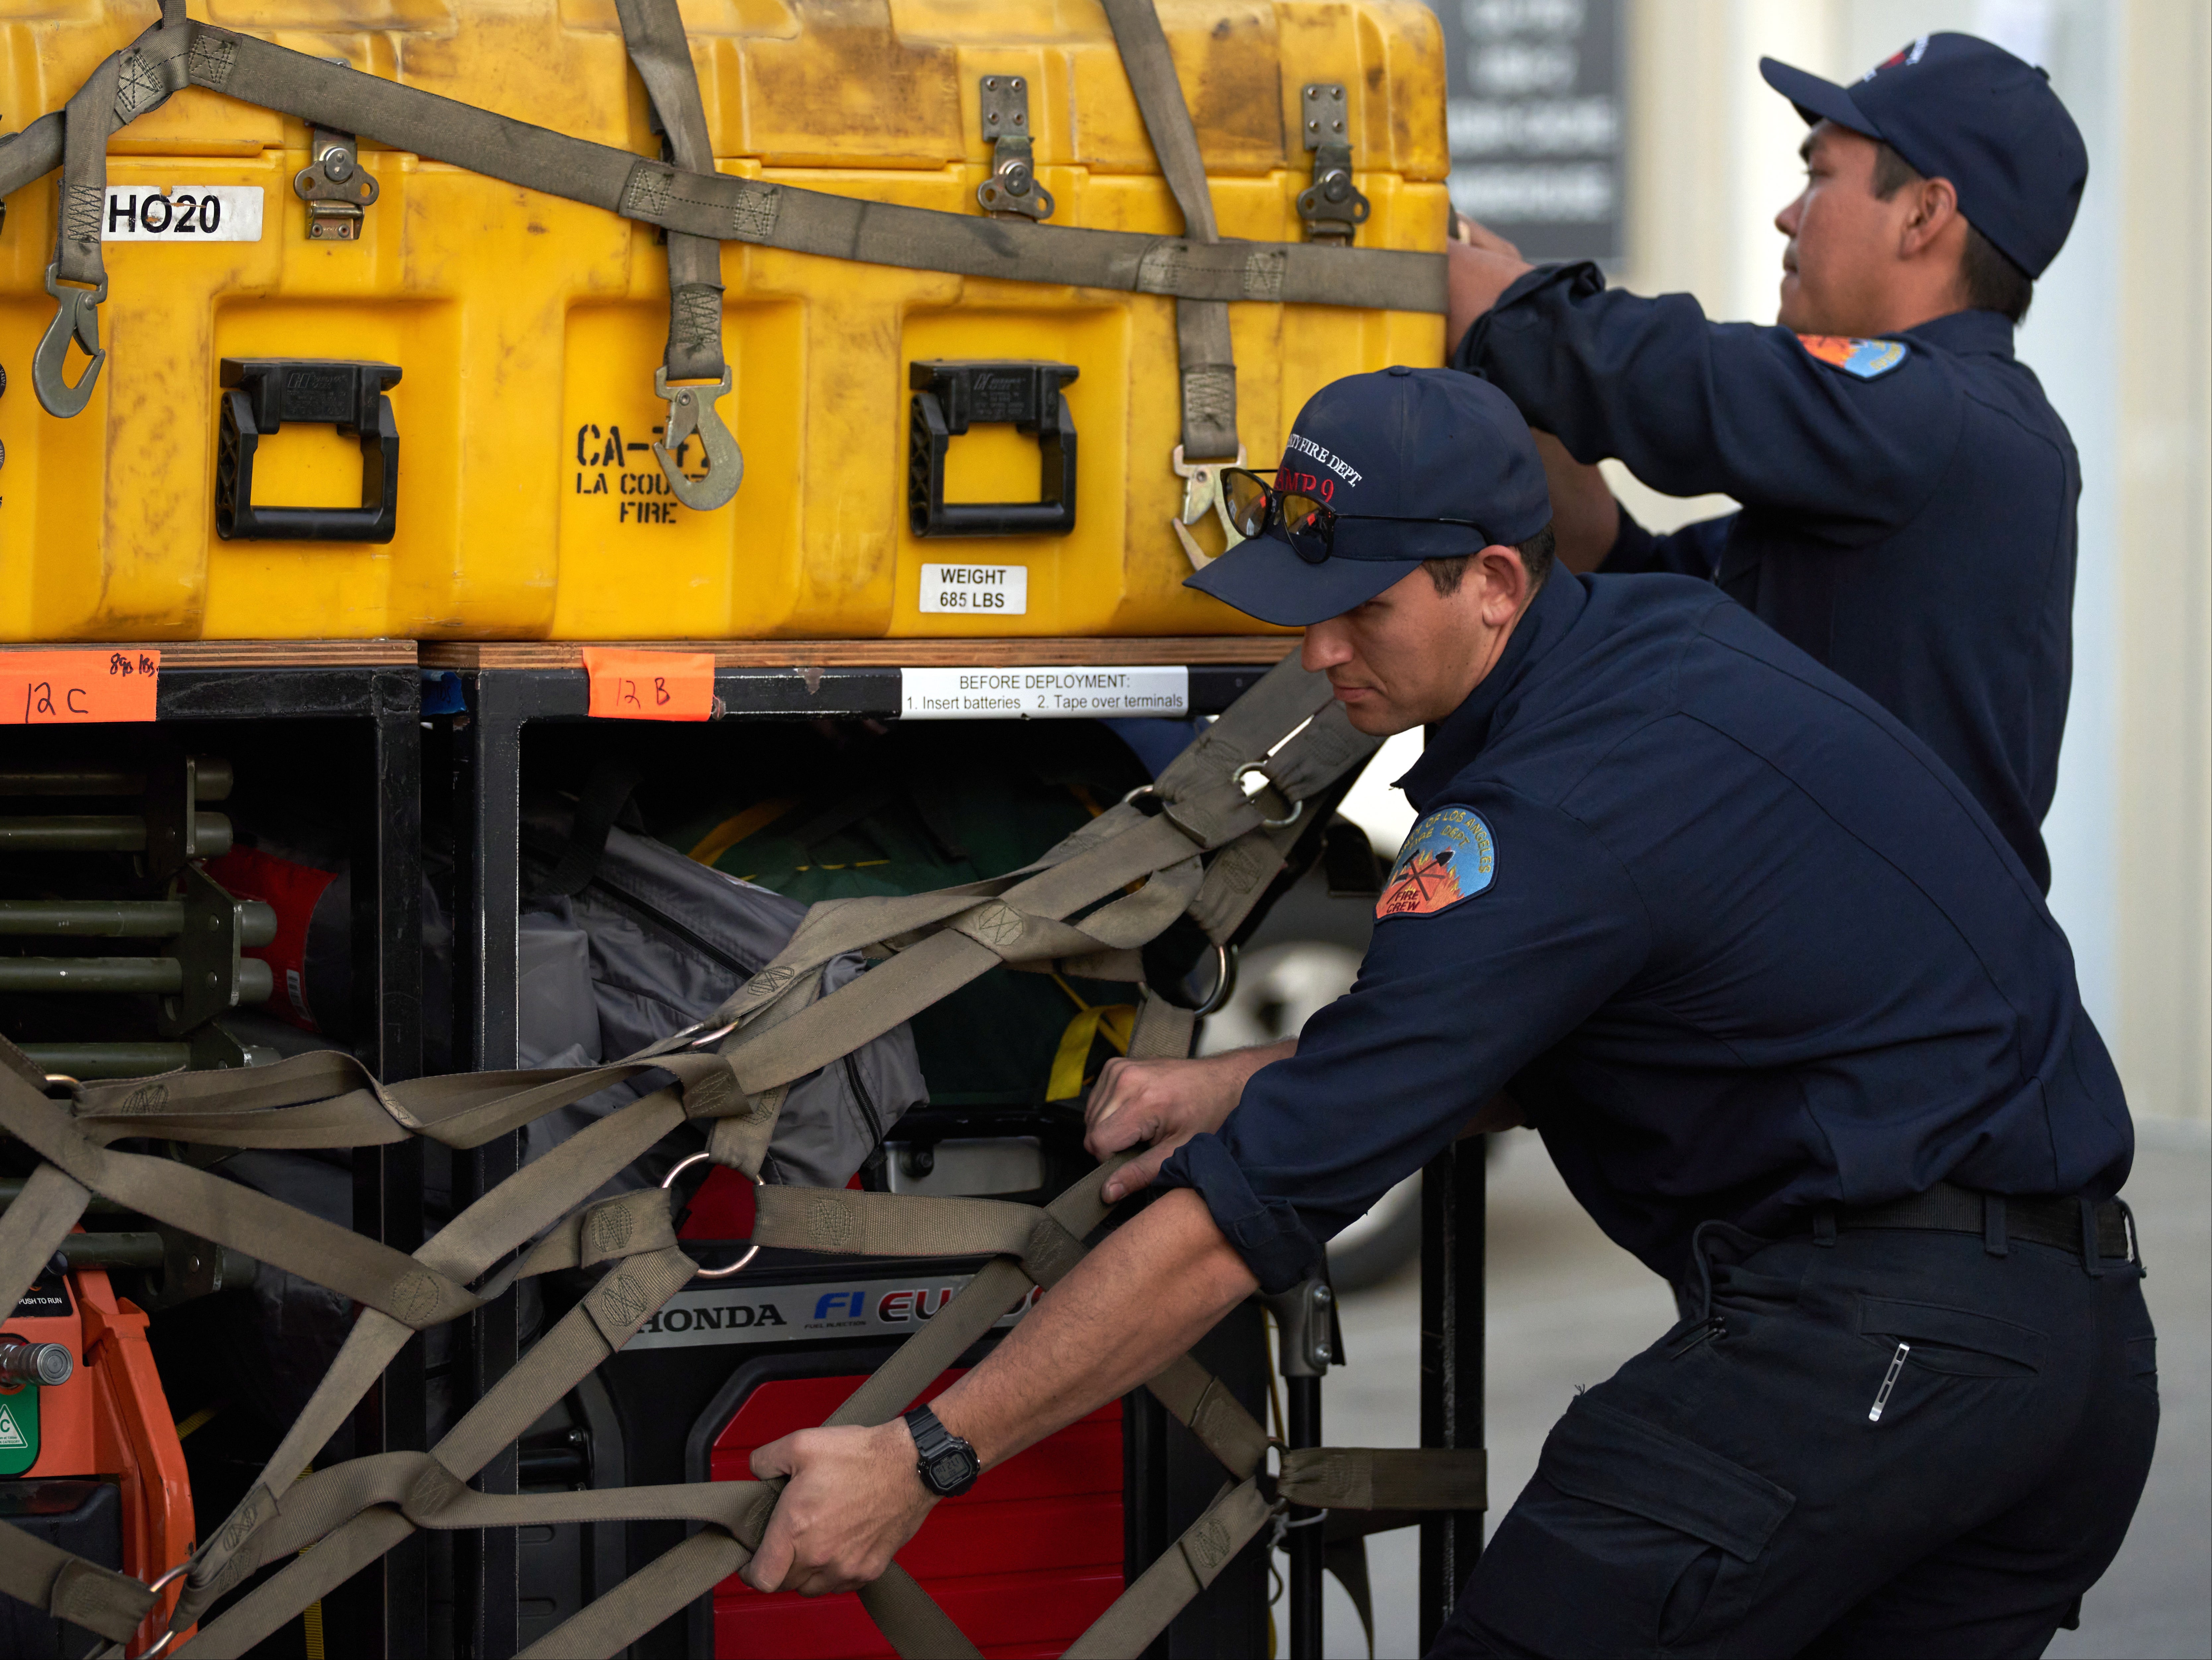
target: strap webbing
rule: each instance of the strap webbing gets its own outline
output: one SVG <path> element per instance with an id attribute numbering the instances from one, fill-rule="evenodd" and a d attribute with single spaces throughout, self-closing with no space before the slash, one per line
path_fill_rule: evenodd
<path id="1" fill-rule="evenodd" d="M 693 60 L 675 0 L 615 0 L 629 55 L 647 89 L 677 166 L 695 173 L 714 173 L 714 160 Z M 719 380 L 723 374 L 721 248 L 717 240 L 672 231 L 667 239 L 672 318 L 664 366 L 670 380 Z"/>
<path id="2" fill-rule="evenodd" d="M 658 163 L 196 21 L 140 37 L 147 73 L 163 83 L 182 62 L 191 84 L 550 195 L 586 203 L 667 230 L 840 259 L 1055 285 L 1070 284 L 1199 299 L 1331 305 L 1440 313 L 1445 309 L 1445 266 L 1442 255 L 1402 250 L 1319 248 L 1312 244 L 1196 240 L 963 215 L 861 200 Z M 58 147 L 50 131 L 37 125 L 0 146 L 0 197 L 53 167 Z"/>
<path id="3" fill-rule="evenodd" d="M 72 97 L 64 112 L 66 136 L 58 223 L 57 264 L 60 278 L 69 282 L 104 287 L 106 279 L 101 256 L 101 229 L 105 206 L 106 151 L 116 98 L 121 54 L 113 55 L 102 62 Z"/>
<path id="4" fill-rule="evenodd" d="M 1166 39 L 1152 0 L 1103 0 L 1104 9 L 1161 171 L 1183 215 L 1186 233 L 1196 244 L 1214 245 L 1219 240 L 1203 160 Z M 1184 460 L 1233 459 L 1238 455 L 1236 379 L 1227 306 L 1219 301 L 1178 298 L 1176 313 Z"/>
<path id="5" fill-rule="evenodd" d="M 731 1000 L 727 1055 L 680 1049 L 584 1071 L 473 1074 L 381 1086 L 348 1056 L 320 1053 L 264 1068 L 81 1086 L 67 1105 L 46 1098 L 40 1073 L 0 1042 L 0 1124 L 43 1158 L 0 1224 L 0 1286 L 21 1294 L 95 1193 L 351 1295 L 366 1304 L 338 1358 L 244 1502 L 201 1546 L 169 1624 L 180 1630 L 266 1561 L 301 1553 L 197 1637 L 191 1653 L 240 1655 L 417 1527 L 473 1528 L 563 1521 L 684 1520 L 701 1531 L 550 1634 L 532 1654 L 611 1654 L 749 1560 L 781 1484 L 751 1481 L 548 1495 L 482 1495 L 462 1484 L 640 1327 L 695 1271 L 671 1233 L 667 1194 L 656 1189 L 594 1204 L 588 1195 L 686 1119 L 714 1121 L 717 1153 L 764 1146 L 787 1079 L 817 1051 L 834 1058 L 988 964 L 1128 951 L 1188 909 L 1227 938 L 1277 868 L 1295 829 L 1261 822 L 1337 789 L 1339 775 L 1372 748 L 1322 702 L 1318 679 L 1285 665 L 1217 722 L 1152 787 L 1155 813 L 1126 804 L 1093 821 L 1024 871 L 933 896 L 826 903 L 813 909 L 782 955 Z M 833 1425 L 887 1422 L 1024 1294 L 1065 1277 L 1105 1216 L 1102 1167 L 1045 1207 L 772 1187 L 761 1190 L 757 1240 L 835 1250 L 989 1256 L 966 1288 L 831 1416 Z M 405 1256 L 204 1171 L 110 1145 L 138 1137 L 246 1146 L 375 1146 L 416 1134 L 470 1146 L 616 1081 L 659 1068 L 676 1079 L 567 1141 L 468 1207 L 416 1252 Z M 1288 1499 L 1328 1508 L 1480 1505 L 1480 1458 L 1335 1449 L 1286 1456 L 1278 1495 L 1264 1490 L 1265 1432 L 1220 1383 L 1186 1355 L 1147 1385 L 1227 1468 L 1233 1484 L 1071 1651 L 1118 1654 L 1143 1647 Z M 594 1288 L 428 1453 L 386 1453 L 294 1480 L 416 1329 L 478 1306 L 530 1274 L 611 1264 Z M 139 1583 L 0 1529 L 0 1590 L 122 1641 L 155 1604 Z M 904 1657 L 975 1652 L 921 1588 L 896 1567 L 861 1598 Z M 1193 1019 L 1146 990 L 1132 1053 L 1187 1055 Z M 822 963 L 861 947 L 894 956 L 831 998 L 815 1000 Z M 1250 763 L 1267 775 L 1256 804 L 1234 778 Z"/>
<path id="6" fill-rule="evenodd" d="M 1273 1510 L 1255 1481 L 1249 1479 L 1225 1488 L 1192 1525 L 1065 1652 L 1065 1660 L 1117 1660 L 1142 1652 L 1183 1607 L 1201 1592 L 1266 1523 Z"/>

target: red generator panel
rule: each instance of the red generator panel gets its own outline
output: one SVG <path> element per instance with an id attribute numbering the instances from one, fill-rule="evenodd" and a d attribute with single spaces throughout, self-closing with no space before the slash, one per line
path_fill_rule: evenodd
<path id="1" fill-rule="evenodd" d="M 989 1660 L 1056 1657 L 1119 1596 L 1125 1585 L 1122 1406 L 1116 1401 L 986 1474 L 969 1493 L 940 1503 L 898 1558 Z M 763 1596 L 733 1576 L 714 1592 L 714 1654 L 718 1660 L 891 1660 L 895 1653 L 852 1594 L 808 1599 L 792 1592 Z M 752 1450 L 786 1434 L 822 1423 L 866 1377 L 858 1373 L 830 1377 L 737 1378 L 741 1397 L 713 1444 L 709 1468 L 714 1479 L 747 1480 Z M 943 1375 L 924 1395 L 933 1398 L 960 1373 Z"/>
<path id="2" fill-rule="evenodd" d="M 945 1308 L 984 1260 L 837 1259 L 770 1250 L 732 1279 L 689 1285 L 521 1441 L 520 1484 L 529 1492 L 748 1478 L 752 1450 L 791 1432 L 820 1425 L 911 1335 Z M 1058 1657 L 1205 1508 L 1224 1479 L 1218 1464 L 1142 1390 L 1109 1405 L 984 1475 L 969 1494 L 940 1504 L 898 1559 L 988 1657 Z M 854 1597 L 759 1594 L 733 1577 L 630 1646 L 628 1660 L 858 1660 L 894 1654 Z M 683 1539 L 682 1523 L 635 1522 L 519 1530 L 523 1639 L 530 1642 Z M 1255 1543 L 1146 1650 L 1146 1660 L 1190 1660 L 1267 1651 L 1265 1545 Z M 1199 1347 L 1200 1359 L 1255 1413 L 1266 1412 L 1266 1353 L 1256 1302 L 1233 1312 Z M 1019 1316 L 1015 1313 L 960 1357 L 921 1397 L 930 1399 L 984 1356 Z M 740 1253 L 726 1244 L 693 1242 L 709 1265 Z M 562 1287 L 549 1280 L 545 1321 L 557 1317 Z"/>

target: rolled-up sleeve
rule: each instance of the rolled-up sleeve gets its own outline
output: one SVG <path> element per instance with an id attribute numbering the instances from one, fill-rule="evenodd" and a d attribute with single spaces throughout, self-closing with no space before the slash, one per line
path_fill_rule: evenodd
<path id="1" fill-rule="evenodd" d="M 1354 988 L 1308 1021 L 1295 1055 L 1256 1072 L 1219 1133 L 1194 1138 L 1165 1163 L 1160 1183 L 1198 1189 L 1221 1231 L 1268 1292 L 1287 1288 L 1318 1268 L 1325 1243 L 1448 1144 L 1516 1071 L 1564 1038 L 1635 975 L 1650 950 L 1650 925 L 1628 874 L 1577 818 L 1502 790 L 1473 789 L 1439 805 L 1467 806 L 1482 818 L 1492 833 L 1495 862 L 1489 886 L 1432 914 L 1400 914 L 1379 920 Z"/>

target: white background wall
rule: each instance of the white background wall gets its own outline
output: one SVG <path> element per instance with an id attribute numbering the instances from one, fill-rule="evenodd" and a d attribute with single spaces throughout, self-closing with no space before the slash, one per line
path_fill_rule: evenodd
<path id="1" fill-rule="evenodd" d="M 1629 11 L 1629 256 L 1615 280 L 1641 292 L 1690 291 L 1715 318 L 1772 321 L 1783 243 L 1771 217 L 1798 189 L 1802 122 L 1757 76 L 1762 54 L 1848 82 L 1920 33 L 1953 27 L 1983 35 L 2045 67 L 2082 130 L 2092 157 L 2089 185 L 2069 243 L 2042 280 L 2018 347 L 2072 431 L 2083 466 L 2074 690 L 2056 803 L 2045 828 L 2055 867 L 2051 907 L 2073 942 L 2086 1003 L 2115 1050 L 2139 1115 L 2212 1118 L 2212 589 L 2207 409 L 2212 390 L 2205 313 L 2212 303 L 2212 167 L 2206 157 L 2212 93 L 2212 8 L 2202 0 L 1637 0 Z M 1666 528 L 1728 508 L 1724 498 L 1671 502 L 1609 466 L 1621 497 L 1647 525 Z"/>

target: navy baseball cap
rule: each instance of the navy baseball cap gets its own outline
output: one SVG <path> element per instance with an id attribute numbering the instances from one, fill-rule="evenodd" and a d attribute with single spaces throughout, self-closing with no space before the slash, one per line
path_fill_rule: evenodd
<path id="1" fill-rule="evenodd" d="M 1760 59 L 1761 76 L 1811 124 L 1822 119 L 1889 144 L 1923 177 L 1947 179 L 1954 185 L 1962 216 L 2032 278 L 2041 277 L 2070 232 L 2086 182 L 2088 156 L 2081 133 L 2043 71 L 1985 40 L 1963 33 L 1939 33 L 1923 36 L 1869 71 L 1849 89 L 1771 58 Z"/>
<path id="2" fill-rule="evenodd" d="M 1320 499 L 1338 515 L 1330 556 L 1317 565 L 1301 559 L 1279 525 L 1231 548 L 1184 583 L 1262 621 L 1303 627 L 1347 612 L 1405 578 L 1425 560 L 1472 554 L 1490 544 L 1516 544 L 1533 538 L 1551 521 L 1552 511 L 1544 472 L 1528 429 L 1511 401 L 1492 385 L 1458 370 L 1396 367 L 1333 381 L 1309 399 L 1294 424 L 1276 475 L 1277 486 Z"/>

